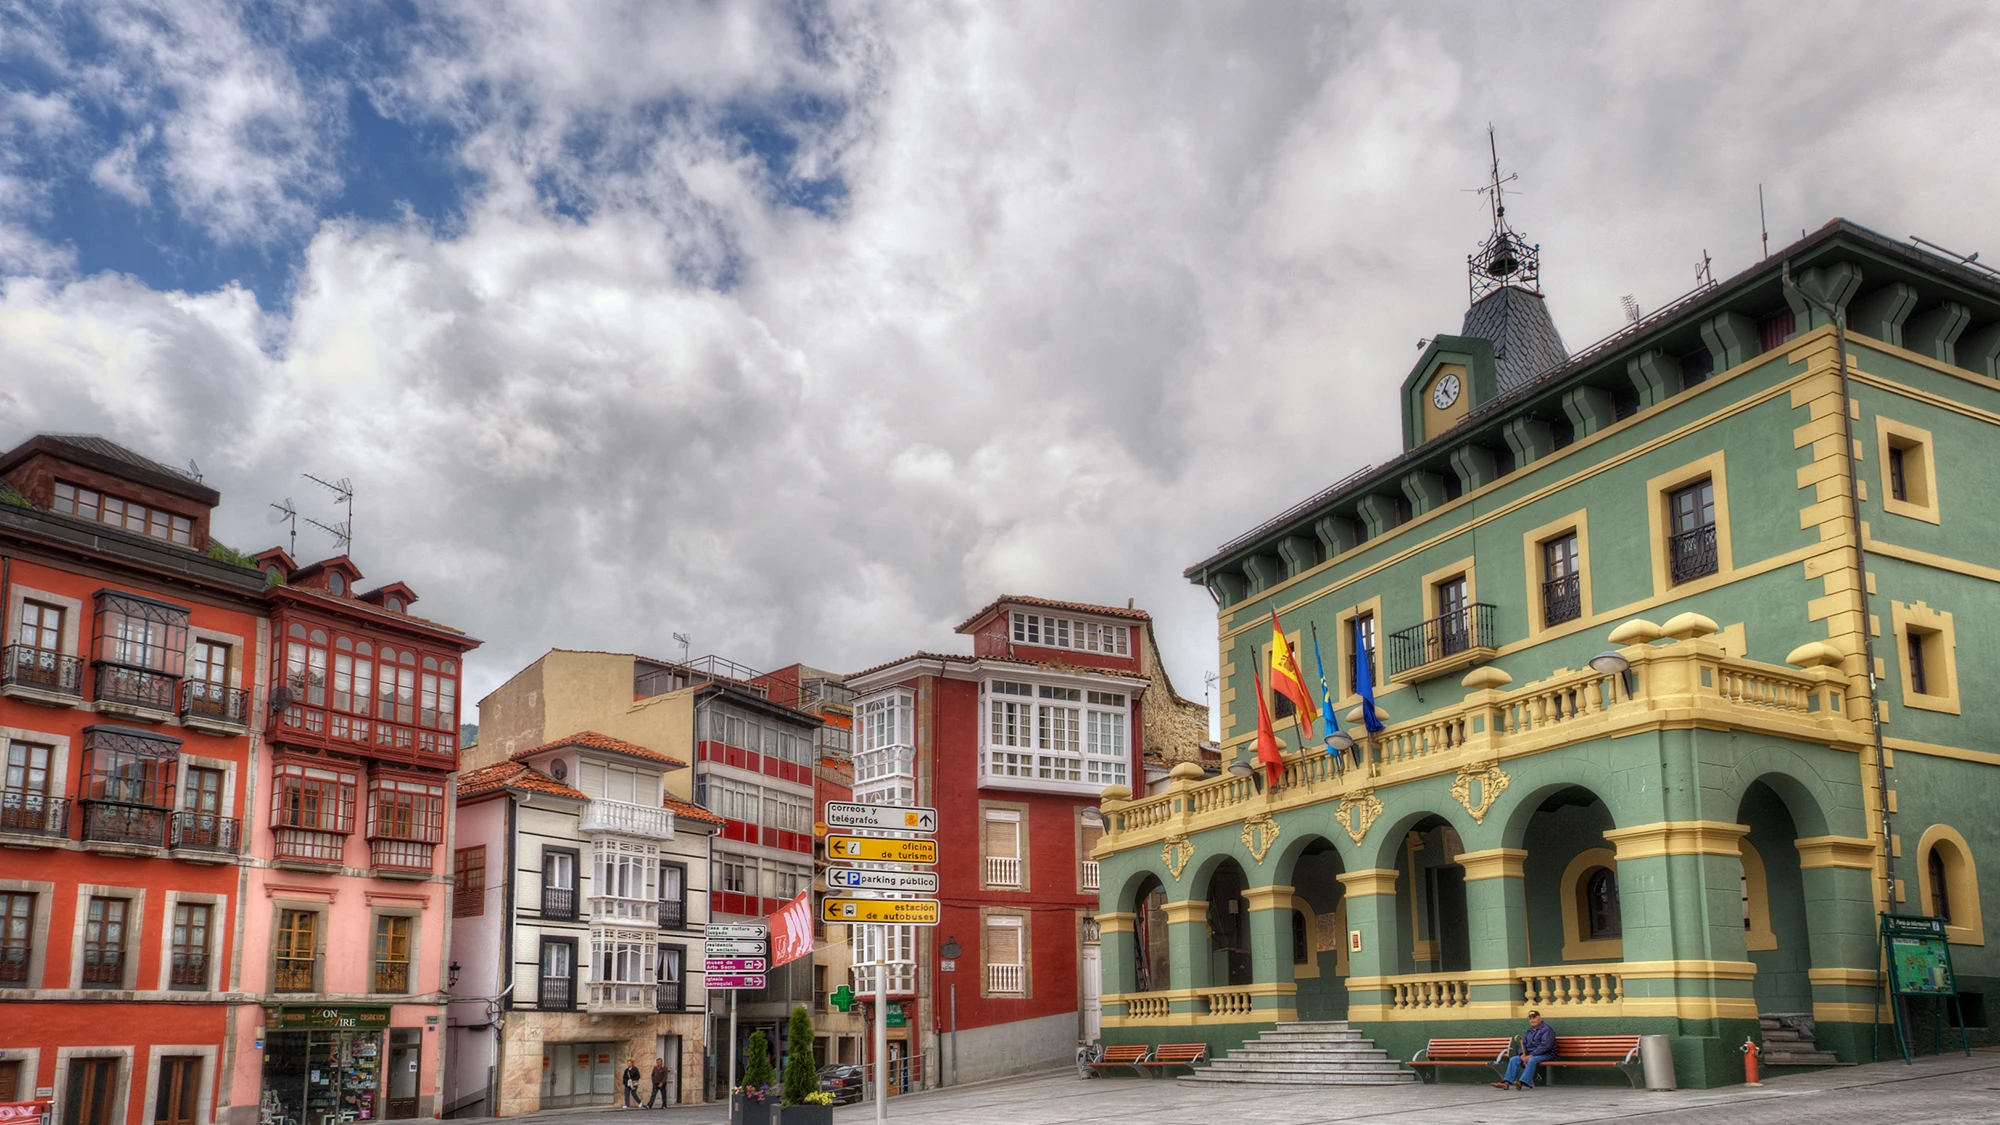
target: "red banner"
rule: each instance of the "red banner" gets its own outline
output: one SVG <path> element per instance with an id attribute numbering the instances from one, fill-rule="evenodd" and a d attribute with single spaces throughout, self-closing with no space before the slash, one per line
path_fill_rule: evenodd
<path id="1" fill-rule="evenodd" d="M 813 920 L 810 899 L 812 894 L 810 890 L 802 893 L 768 918 L 770 937 L 770 964 L 774 968 L 811 954 L 814 949 Z"/>
<path id="2" fill-rule="evenodd" d="M 0 1125 L 38 1125 L 43 1119 L 49 1105 L 47 1101 L 33 1101 L 14 1103 L 0 1103 Z"/>

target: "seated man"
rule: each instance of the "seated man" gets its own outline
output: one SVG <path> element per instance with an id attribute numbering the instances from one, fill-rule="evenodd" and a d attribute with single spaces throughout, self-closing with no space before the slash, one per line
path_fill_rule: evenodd
<path id="1" fill-rule="evenodd" d="M 1492 1084 L 1497 1088 L 1523 1090 L 1532 1088 L 1536 1069 L 1542 1063 L 1554 1056 L 1556 1049 L 1556 1037 L 1552 1028 L 1543 1022 L 1537 1010 L 1528 1014 L 1529 1027 L 1523 1036 L 1520 1054 L 1510 1059 L 1503 1080 Z"/>

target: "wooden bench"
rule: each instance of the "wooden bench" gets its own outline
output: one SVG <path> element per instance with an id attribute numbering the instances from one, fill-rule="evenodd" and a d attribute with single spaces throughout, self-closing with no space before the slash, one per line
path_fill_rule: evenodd
<path id="1" fill-rule="evenodd" d="M 1433 1039 L 1407 1064 L 1426 1082 L 1434 1082 L 1437 1074 L 1427 1068 L 1446 1067 L 1487 1067 L 1493 1069 L 1496 1075 L 1503 1074 L 1509 1052 L 1514 1040 L 1508 1037 Z"/>
<path id="2" fill-rule="evenodd" d="M 1136 1073 L 1145 1074 L 1143 1070 L 1138 1069 L 1146 1060 L 1151 1050 L 1149 1046 L 1143 1044 L 1111 1046 L 1104 1048 L 1101 1059 L 1090 1064 L 1095 1069 L 1105 1069 L 1127 1067 L 1134 1069 Z"/>
<path id="3" fill-rule="evenodd" d="M 1561 1067 L 1618 1067 L 1636 1089 L 1640 1084 L 1642 1073 L 1638 1057 L 1640 1036 L 1635 1035 L 1610 1036 L 1557 1036 L 1555 1056 L 1539 1064 L 1538 1071 Z"/>
<path id="4" fill-rule="evenodd" d="M 1150 1060 L 1142 1060 L 1134 1065 L 1142 1067 L 1166 1068 L 1178 1066 L 1185 1066 L 1192 1069 L 1195 1063 L 1207 1061 L 1207 1045 L 1203 1043 L 1185 1044 L 1162 1044 L 1155 1049 Z"/>

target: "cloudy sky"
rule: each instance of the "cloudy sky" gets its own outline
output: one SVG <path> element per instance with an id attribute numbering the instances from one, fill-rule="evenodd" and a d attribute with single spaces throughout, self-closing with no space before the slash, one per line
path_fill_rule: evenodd
<path id="1" fill-rule="evenodd" d="M 264 505 L 288 496 L 329 522 L 333 512 L 302 471 L 356 482 L 357 560 L 372 580 L 405 579 L 424 597 L 419 610 L 486 639 L 470 671 L 474 699 L 551 645 L 676 654 L 671 632 L 745 663 L 857 668 L 918 648 L 957 648 L 950 626 L 1003 590 L 1141 606 L 1155 613 L 1178 688 L 1197 699 L 1215 662 L 1213 604 L 1179 573 L 1230 536 L 1396 447 L 1391 399 L 1423 336 L 1455 329 L 1465 306 L 1464 258 L 1484 233 L 1485 124 L 1520 177 L 1509 217 L 1542 247 L 1550 305 L 1572 349 L 1618 327 L 1622 294 L 1651 309 L 1690 287 L 1704 249 L 1730 274 L 1756 258 L 1760 181 L 1776 245 L 1838 214 L 1899 237 L 1998 251 L 2000 20 L 1986 4 L 1577 4 L 1011 3 L 999 4 L 227 3 L 0 3 L 0 446 L 39 430 L 99 432 L 177 466 L 192 458 L 224 495 L 217 536 L 245 550 L 275 541 Z M 330 554 L 328 539 L 302 530 L 301 555 Z"/>

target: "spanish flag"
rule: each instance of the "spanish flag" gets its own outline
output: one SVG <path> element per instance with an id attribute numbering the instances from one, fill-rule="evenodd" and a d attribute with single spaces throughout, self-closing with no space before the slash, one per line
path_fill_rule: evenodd
<path id="1" fill-rule="evenodd" d="M 1266 695 L 1256 669 L 1252 661 L 1253 678 L 1257 689 L 1258 722 L 1256 741 L 1258 761 L 1266 767 L 1268 784 L 1275 788 L 1279 780 L 1283 766 L 1283 757 L 1275 735 Z"/>
<path id="2" fill-rule="evenodd" d="M 1311 736 L 1312 722 L 1315 706 L 1274 608 L 1272 612 L 1273 636 L 1270 652 L 1270 669 L 1272 689 L 1288 698 L 1294 704 L 1301 735 L 1301 750 Z"/>

